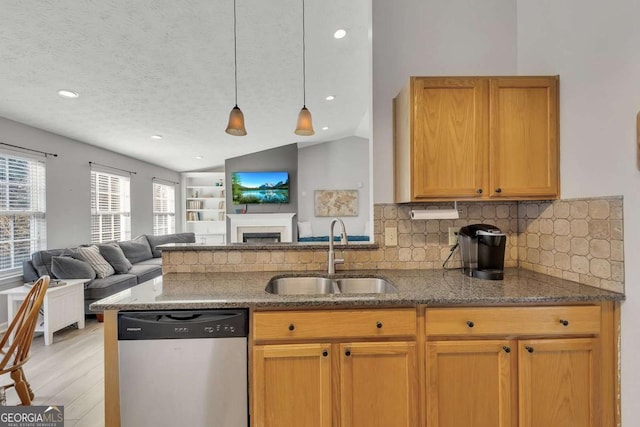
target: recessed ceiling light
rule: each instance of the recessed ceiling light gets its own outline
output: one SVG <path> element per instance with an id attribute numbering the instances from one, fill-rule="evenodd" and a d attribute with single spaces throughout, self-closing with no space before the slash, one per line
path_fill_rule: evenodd
<path id="1" fill-rule="evenodd" d="M 344 38 L 346 35 L 346 31 L 343 29 L 338 29 L 334 34 L 334 38 L 339 39 Z"/>
<path id="2" fill-rule="evenodd" d="M 328 96 L 327 95 L 325 99 L 328 101 L 331 101 L 335 99 L 335 96 L 331 95 Z"/>
<path id="3" fill-rule="evenodd" d="M 197 156 L 195 158 L 199 160 L 204 158 L 202 157 L 204 156 Z"/>
<path id="4" fill-rule="evenodd" d="M 152 134 L 151 139 L 154 139 L 158 140 L 163 139 L 163 136 L 158 134 L 154 135 L 153 136 Z"/>
<path id="5" fill-rule="evenodd" d="M 326 130 L 325 131 L 329 129 L 329 127 L 328 126 L 324 126 L 323 128 L 322 126 L 322 130 Z"/>
<path id="6" fill-rule="evenodd" d="M 80 95 L 76 92 L 68 90 L 64 90 L 64 89 L 58 91 L 58 95 L 65 98 L 78 98 L 79 96 Z"/>

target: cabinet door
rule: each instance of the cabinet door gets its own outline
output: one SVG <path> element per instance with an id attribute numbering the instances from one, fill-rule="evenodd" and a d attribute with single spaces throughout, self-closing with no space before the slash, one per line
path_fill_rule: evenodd
<path id="1" fill-rule="evenodd" d="M 340 345 L 340 401 L 341 427 L 358 427 L 362 426 L 373 427 L 413 427 L 419 425 L 418 378 L 416 348 L 416 344 L 412 342 L 380 342 L 376 343 L 356 343 Z"/>
<path id="2" fill-rule="evenodd" d="M 500 340 L 485 340 L 481 341 L 454 341 L 428 342 L 426 347 L 427 363 L 427 386 L 426 397 L 427 425 L 431 427 L 503 427 L 516 426 L 515 384 L 516 361 L 515 349 L 510 341 Z"/>
<path id="3" fill-rule="evenodd" d="M 488 116 L 488 85 L 486 79 L 476 78 L 417 78 L 414 82 L 414 106 L 412 158 L 412 198 L 416 200 L 434 198 L 481 197 L 487 160 Z"/>
<path id="4" fill-rule="evenodd" d="M 254 346 L 252 375 L 253 381 L 253 425 L 257 427 L 289 427 L 294 426 L 317 427 L 330 427 L 332 422 L 331 417 L 331 344 L 302 344 Z"/>
<path id="5" fill-rule="evenodd" d="M 558 197 L 559 193 L 558 94 L 558 77 L 529 77 L 527 78 L 502 78 L 492 79 L 490 83 L 490 178 L 490 197 Z"/>
<path id="6" fill-rule="evenodd" d="M 578 427 L 599 426 L 598 414 L 595 408 L 597 384 L 597 374 L 595 352 L 596 339 L 571 339 L 527 340 L 519 342 L 519 427 L 547 427 L 551 426 Z"/>

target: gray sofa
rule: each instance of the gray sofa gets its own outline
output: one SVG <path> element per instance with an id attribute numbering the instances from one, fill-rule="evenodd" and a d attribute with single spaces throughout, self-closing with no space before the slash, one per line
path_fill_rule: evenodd
<path id="1" fill-rule="evenodd" d="M 89 305 L 96 301 L 156 277 L 162 275 L 162 265 L 161 252 L 156 246 L 168 243 L 195 243 L 195 233 L 179 233 L 161 236 L 141 235 L 129 241 L 104 243 L 96 245 L 102 258 L 109 264 L 101 274 L 91 263 L 96 261 L 88 259 L 87 250 L 92 245 L 82 245 L 76 248 L 50 249 L 39 251 L 32 254 L 30 261 L 25 261 L 23 265 L 24 281 L 34 281 L 43 275 L 48 275 L 53 278 L 66 279 L 91 279 L 85 286 L 85 313 L 90 314 Z"/>

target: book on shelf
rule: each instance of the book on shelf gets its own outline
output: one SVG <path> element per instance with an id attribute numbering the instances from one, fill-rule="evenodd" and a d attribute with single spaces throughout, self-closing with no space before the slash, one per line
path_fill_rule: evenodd
<path id="1" fill-rule="evenodd" d="M 191 200 L 187 201 L 187 208 L 190 209 L 202 209 L 203 207 L 203 201 L 199 200 Z"/>

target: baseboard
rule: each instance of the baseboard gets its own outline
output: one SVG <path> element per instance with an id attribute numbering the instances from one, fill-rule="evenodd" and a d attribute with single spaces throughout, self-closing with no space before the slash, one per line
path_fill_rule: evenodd
<path id="1" fill-rule="evenodd" d="M 4 322 L 0 323 L 0 330 L 2 333 L 6 332 L 6 331 L 8 327 L 8 322 Z"/>

